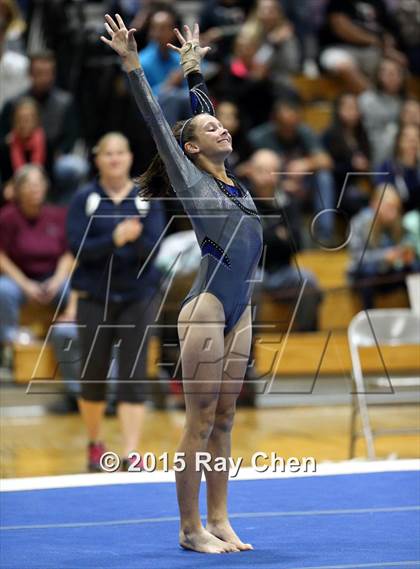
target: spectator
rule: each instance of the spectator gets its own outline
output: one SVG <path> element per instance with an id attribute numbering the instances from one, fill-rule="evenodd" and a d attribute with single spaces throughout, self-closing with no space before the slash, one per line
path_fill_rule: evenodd
<path id="1" fill-rule="evenodd" d="M 369 138 L 372 150 L 372 162 L 375 167 L 383 162 L 387 157 L 385 153 L 389 150 L 389 140 L 392 139 L 395 127 L 398 123 L 404 99 L 405 87 L 405 76 L 404 69 L 397 63 L 389 59 L 384 59 L 379 66 L 377 80 L 377 85 L 375 89 L 366 91 L 360 95 L 359 102 L 364 124 Z"/>
<path id="2" fill-rule="evenodd" d="M 74 196 L 68 215 L 68 233 L 70 246 L 79 263 L 72 279 L 72 287 L 78 294 L 77 318 L 81 356 L 81 394 L 79 405 L 89 438 L 88 455 L 88 468 L 92 471 L 100 470 L 100 457 L 105 450 L 101 438 L 101 429 L 106 397 L 106 380 L 112 372 L 114 364 L 110 357 L 113 345 L 119 348 L 118 376 L 116 392 L 117 410 L 121 424 L 123 439 L 124 469 L 129 467 L 128 454 L 136 449 L 145 411 L 144 403 L 147 397 L 145 386 L 148 338 L 157 308 L 160 273 L 152 264 L 164 226 L 163 210 L 159 200 L 146 201 L 138 197 L 138 191 L 129 177 L 132 158 L 127 138 L 118 133 L 109 133 L 102 137 L 95 148 L 95 161 L 100 177 Z"/>
<path id="3" fill-rule="evenodd" d="M 257 35 L 244 30 L 239 33 L 235 39 L 233 52 L 229 62 L 222 67 L 217 84 L 213 90 L 216 99 L 225 98 L 227 93 L 238 107 L 241 116 L 246 122 L 245 127 L 249 128 L 260 124 L 268 119 L 273 100 L 272 93 L 273 89 L 269 76 L 269 68 L 268 61 L 261 59 L 258 54 L 262 43 Z"/>
<path id="4" fill-rule="evenodd" d="M 413 97 L 409 97 L 405 99 L 402 107 L 400 115 L 400 122 L 401 126 L 407 126 L 411 125 L 416 126 L 420 128 L 420 104 L 419 100 Z"/>
<path id="5" fill-rule="evenodd" d="M 237 105 L 235 103 L 228 100 L 221 100 L 216 107 L 216 116 L 226 129 L 228 130 L 232 137 L 232 145 L 234 149 L 228 160 L 229 167 L 234 170 L 248 159 L 252 152 L 251 146 L 247 138 L 243 127 L 241 123 L 241 119 Z"/>
<path id="6" fill-rule="evenodd" d="M 393 15 L 398 25 L 401 41 L 404 51 L 408 58 L 409 66 L 412 73 L 416 75 L 420 75 L 420 0 L 400 0 L 396 3 Z"/>
<path id="7" fill-rule="evenodd" d="M 391 159 L 394 153 L 395 146 L 397 137 L 399 133 L 404 126 L 415 126 L 420 128 L 420 104 L 417 98 L 411 97 L 407 97 L 403 102 L 399 118 L 399 122 L 394 122 L 388 125 L 386 132 L 386 137 L 384 137 L 381 155 L 387 158 Z"/>
<path id="8" fill-rule="evenodd" d="M 387 292 L 404 285 L 404 278 L 407 272 L 417 272 L 420 268 L 411 240 L 404 235 L 401 212 L 402 208 L 401 200 L 398 191 L 390 185 L 382 184 L 376 188 L 369 207 L 361 211 L 352 219 L 350 244 L 351 262 L 349 269 L 349 279 L 361 296 L 364 309 L 374 308 L 375 295 L 380 292 Z"/>
<path id="9" fill-rule="evenodd" d="M 385 3 L 381 0 L 330 0 L 326 10 L 326 22 L 320 33 L 320 41 L 322 49 L 320 56 L 321 66 L 326 70 L 337 75 L 345 81 L 348 89 L 356 93 L 360 93 L 368 88 L 369 84 L 368 78 L 372 78 L 383 56 L 396 62 L 401 65 L 406 65 L 406 58 L 397 48 L 397 28 L 389 14 Z"/>
<path id="10" fill-rule="evenodd" d="M 298 71 L 300 62 L 300 51 L 299 44 L 294 34 L 294 30 L 293 26 L 287 19 L 284 14 L 280 3 L 276 0 L 257 0 L 255 10 L 247 20 L 244 26 L 243 30 L 251 35 L 255 35 L 258 39 L 261 46 L 257 54 L 257 59 L 268 62 L 269 68 L 270 76 L 276 87 L 281 92 L 283 86 L 289 82 L 289 75 Z"/>
<path id="11" fill-rule="evenodd" d="M 66 212 L 63 208 L 46 204 L 47 180 L 45 173 L 39 165 L 25 165 L 14 175 L 15 202 L 7 205 L 0 210 L 0 343 L 5 344 L 13 342 L 17 333 L 20 307 L 26 300 L 35 302 L 42 306 L 46 306 L 56 302 L 63 294 L 73 258 L 68 250 L 65 232 L 65 220 Z"/>
<path id="12" fill-rule="evenodd" d="M 366 191 L 367 175 L 362 177 L 359 175 L 370 171 L 370 146 L 367 135 L 361 120 L 361 116 L 357 97 L 349 92 L 341 95 L 336 99 L 335 104 L 333 123 L 324 134 L 324 146 L 334 160 L 334 170 L 335 186 L 338 193 L 337 198 L 342 196 L 340 208 L 353 215 L 363 207 L 368 205 Z M 356 173 L 349 178 L 348 174 Z"/>
<path id="13" fill-rule="evenodd" d="M 300 0 L 297 2 L 294 0 L 281 0 L 281 4 L 288 18 L 292 23 L 295 29 L 296 35 L 299 41 L 302 61 L 302 70 L 304 74 L 314 78 L 320 73 L 316 62 L 319 50 L 318 41 L 319 31 L 324 22 L 324 18 L 325 8 L 328 0 Z"/>
<path id="14" fill-rule="evenodd" d="M 177 20 L 177 14 L 169 8 L 157 10 L 151 17 L 149 33 L 149 42 L 145 48 L 139 52 L 145 74 L 151 86 L 154 93 L 158 98 L 169 124 L 173 124 L 178 120 L 189 117 L 189 101 L 187 91 L 182 89 L 185 84 L 182 72 L 179 63 L 179 55 L 168 47 L 168 43 L 175 43 L 176 39 L 173 30 Z"/>
<path id="15" fill-rule="evenodd" d="M 76 324 L 77 298 L 77 294 L 73 291 L 71 291 L 64 311 L 56 318 L 51 326 L 48 339 L 53 348 L 60 372 L 61 377 L 64 387 L 64 392 L 61 398 L 48 406 L 48 412 L 56 414 L 61 414 L 74 413 L 78 411 L 78 407 L 77 400 L 80 395 L 80 384 L 79 380 L 80 372 L 80 350 L 77 326 Z"/>
<path id="16" fill-rule="evenodd" d="M 306 196 L 308 186 L 311 191 L 315 212 L 321 212 L 335 207 L 334 195 L 335 197 L 334 182 L 331 172 L 332 160 L 325 151 L 317 137 L 301 120 L 301 104 L 296 98 L 280 99 L 275 103 L 273 116 L 272 120 L 251 130 L 249 137 L 251 143 L 255 149 L 268 148 L 278 153 L 283 158 L 282 171 L 284 188 L 289 192 L 294 193 L 303 201 Z M 330 243 L 333 238 L 334 220 L 332 213 L 328 211 L 319 216 L 316 234 L 317 239 L 324 244 Z"/>
<path id="17" fill-rule="evenodd" d="M 64 391 L 61 398 L 48 405 L 47 409 L 49 413 L 60 415 L 64 414 L 75 413 L 79 411 L 78 400 L 81 394 L 80 381 L 80 341 L 77 324 L 77 295 L 76 291 L 71 291 L 65 309 L 54 321 L 49 332 L 48 339 L 53 348 L 58 367 L 64 387 Z M 118 348 L 114 345 L 110 357 L 114 364 L 108 378 L 112 386 L 118 377 Z M 114 398 L 110 392 L 107 399 L 106 415 L 115 415 L 116 411 Z"/>
<path id="18" fill-rule="evenodd" d="M 19 100 L 15 106 L 13 115 L 12 128 L 10 132 L 0 144 L 0 169 L 4 182 L 3 186 L 4 198 L 9 200 L 12 196 L 9 184 L 7 184 L 19 169 L 26 164 L 36 164 L 43 167 L 49 172 L 51 171 L 51 154 L 44 130 L 40 124 L 40 119 L 38 107 L 36 101 L 28 97 Z"/>
<path id="19" fill-rule="evenodd" d="M 264 241 L 266 248 L 263 270 L 263 288 L 273 294 L 275 298 L 285 302 L 296 302 L 304 285 L 304 291 L 296 315 L 297 328 L 301 331 L 313 331 L 317 329 L 318 315 L 318 307 L 321 299 L 321 295 L 317 281 L 313 274 L 295 266 L 293 257 L 301 245 L 301 236 L 300 231 L 301 221 L 295 197 L 282 190 L 280 182 L 281 161 L 278 155 L 270 150 L 259 150 L 252 155 L 249 163 L 248 176 L 251 191 L 256 201 L 257 208 L 263 225 Z"/>
<path id="20" fill-rule="evenodd" d="M 402 224 L 406 234 L 406 242 L 411 245 L 416 254 L 417 266 L 417 271 L 420 271 L 420 211 L 414 210 L 407 213 L 403 216 Z"/>
<path id="21" fill-rule="evenodd" d="M 8 48 L 6 42 L 7 23 L 0 15 L 0 113 L 7 99 L 14 97 L 23 91 L 28 88 L 30 82 L 28 73 L 29 63 L 28 58 L 24 55 L 14 51 Z"/>
<path id="22" fill-rule="evenodd" d="M 87 173 L 87 164 L 85 160 L 71 153 L 79 134 L 77 116 L 74 103 L 73 96 L 55 86 L 55 59 L 53 53 L 45 52 L 31 56 L 30 70 L 31 86 L 23 95 L 33 97 L 39 106 L 42 125 L 44 129 L 49 147 L 54 150 L 54 167 L 53 171 L 54 187 L 54 193 L 51 197 L 58 202 L 65 203 Z M 12 114 L 19 97 L 15 97 L 6 103 L 0 117 L 0 136 L 5 136 L 10 129 Z"/>
<path id="23" fill-rule="evenodd" d="M 403 205 L 405 211 L 420 209 L 420 127 L 413 125 L 402 126 L 399 132 L 395 144 L 395 149 L 393 157 L 385 161 L 381 166 L 375 180 L 377 184 L 388 183 L 393 185 L 397 190 Z"/>
<path id="24" fill-rule="evenodd" d="M 108 10 L 108 14 L 117 13 L 121 15 L 124 21 L 131 22 L 130 27 L 136 29 L 134 36 L 139 50 L 142 50 L 147 44 L 149 40 L 149 33 L 152 16 L 158 11 L 168 11 L 173 14 L 173 2 L 170 0 L 150 0 L 127 2 L 124 0 L 116 0 L 114 3 L 114 8 Z M 179 28 L 182 23 L 177 14 L 176 26 Z"/>
<path id="25" fill-rule="evenodd" d="M 25 49 L 23 38 L 23 36 L 26 30 L 26 24 L 21 15 L 19 7 L 15 0 L 0 0 L 0 20 L 4 20 L 7 24 L 6 41 L 6 49 L 16 52 L 24 54 Z"/>
<path id="26" fill-rule="evenodd" d="M 226 62 L 232 51 L 234 39 L 240 31 L 246 19 L 246 16 L 253 3 L 253 0 L 206 0 L 201 11 L 199 19 L 202 45 L 210 45 L 212 49 L 207 58 L 221 63 Z"/>

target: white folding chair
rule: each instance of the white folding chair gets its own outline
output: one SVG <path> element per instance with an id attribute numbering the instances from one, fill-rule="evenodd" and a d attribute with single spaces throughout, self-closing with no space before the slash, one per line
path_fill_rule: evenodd
<path id="1" fill-rule="evenodd" d="M 360 312 L 353 318 L 348 328 L 348 340 L 352 363 L 353 379 L 355 390 L 353 394 L 351 424 L 350 458 L 353 458 L 356 440 L 363 434 L 366 443 L 368 458 L 375 459 L 376 455 L 373 436 L 387 434 L 398 434 L 418 432 L 420 429 L 388 429 L 372 430 L 368 409 L 367 390 L 368 382 L 364 375 L 360 359 L 359 348 L 368 347 L 377 347 L 380 352 L 380 346 L 418 345 L 420 350 L 420 316 L 409 309 L 374 309 Z M 357 413 L 360 414 L 362 433 L 356 431 L 356 423 Z M 395 405 L 399 400 L 393 400 L 378 405 Z M 417 381 L 418 379 L 419 369 L 415 370 Z"/>

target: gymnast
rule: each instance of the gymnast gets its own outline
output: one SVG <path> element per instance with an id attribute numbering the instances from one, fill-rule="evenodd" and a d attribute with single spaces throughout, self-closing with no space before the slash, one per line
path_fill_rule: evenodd
<path id="1" fill-rule="evenodd" d="M 237 399 L 242 386 L 251 347 L 252 325 L 250 300 L 257 267 L 262 251 L 262 229 L 255 205 L 248 191 L 225 167 L 225 160 L 232 151 L 230 134 L 214 116 L 214 110 L 200 71 L 200 63 L 209 48 L 200 47 L 198 25 L 192 31 L 185 25 L 185 37 L 175 29 L 181 47 L 169 46 L 180 53 L 182 66 L 189 85 L 193 116 L 184 122 L 178 123 L 171 130 L 153 94 L 142 70 L 134 37 L 135 29 L 127 30 L 121 17 L 105 15 L 105 27 L 111 39 L 101 36 L 101 40 L 117 52 L 127 73 L 136 102 L 152 133 L 158 152 L 146 172 L 139 177 L 140 194 L 151 199 L 170 194 L 172 188 L 190 219 L 202 252 L 202 258 L 197 276 L 189 293 L 183 302 L 178 319 L 178 331 L 186 412 L 185 430 L 178 450 L 185 459 L 185 469 L 176 473 L 177 496 L 180 512 L 180 545 L 184 548 L 206 553 L 224 553 L 252 549 L 251 545 L 240 540 L 230 524 L 227 509 L 228 468 L 218 472 L 211 466 L 217 458 L 223 457 L 227 460 L 231 451 L 231 435 Z M 205 528 L 201 520 L 198 501 L 202 471 L 197 468 L 196 458 L 203 451 L 211 455 L 210 471 L 204 469 L 207 485 L 207 523 Z"/>

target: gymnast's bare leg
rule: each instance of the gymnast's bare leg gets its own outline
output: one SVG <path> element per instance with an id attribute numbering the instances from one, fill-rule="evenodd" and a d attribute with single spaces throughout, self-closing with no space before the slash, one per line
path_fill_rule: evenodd
<path id="1" fill-rule="evenodd" d="M 215 414 L 213 429 L 209 439 L 207 449 L 213 457 L 224 457 L 227 463 L 231 453 L 231 432 L 233 425 L 237 399 L 241 390 L 251 348 L 252 334 L 251 306 L 247 306 L 239 321 L 225 338 L 225 352 L 222 382 Z M 207 486 L 207 522 L 206 529 L 211 533 L 224 541 L 235 544 L 240 550 L 254 549 L 251 544 L 242 542 L 234 531 L 229 522 L 227 508 L 227 491 L 229 475 L 228 471 L 212 471 L 205 471 Z"/>
<path id="2" fill-rule="evenodd" d="M 214 426 L 222 381 L 225 346 L 224 345 L 224 333 L 225 317 L 222 303 L 211 293 L 202 293 L 183 306 L 178 319 L 178 333 L 180 341 L 183 379 L 186 410 L 186 421 L 185 430 L 178 451 L 184 454 L 186 465 L 185 469 L 176 473 L 177 494 L 181 519 L 180 536 L 180 545 L 185 548 L 206 553 L 222 553 L 240 551 L 237 546 L 218 538 L 203 527 L 199 510 L 198 498 L 202 473 L 196 469 L 196 453 L 207 451 L 210 436 Z"/>

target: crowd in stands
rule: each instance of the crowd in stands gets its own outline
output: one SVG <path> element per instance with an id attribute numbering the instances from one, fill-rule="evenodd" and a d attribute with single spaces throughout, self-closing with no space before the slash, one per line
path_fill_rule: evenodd
<path id="1" fill-rule="evenodd" d="M 153 142 L 131 98 L 125 75 L 113 55 L 99 41 L 105 13 L 119 12 L 130 26 L 137 28 L 136 38 L 144 71 L 170 124 L 190 116 L 188 93 L 176 53 L 168 48 L 166 43 L 176 43 L 173 27 L 199 20 L 203 44 L 211 47 L 203 70 L 218 117 L 233 135 L 233 151 L 228 166 L 248 184 L 264 219 L 264 237 L 266 248 L 263 288 L 285 300 L 305 277 L 308 292 L 297 316 L 300 331 L 317 329 L 317 312 L 323 297 L 315 274 L 297 270 L 292 258 L 301 248 L 334 248 L 344 242 L 342 223 L 337 223 L 336 208 L 344 212 L 348 221 L 349 282 L 360 291 L 365 308 L 374 306 L 374 293 L 397 286 L 397 276 L 419 270 L 420 210 L 420 104 L 411 86 L 420 80 L 420 0 L 216 0 L 173 2 L 162 0 L 113 0 L 81 3 L 71 0 L 41 3 L 24 0 L 0 0 L 0 345 L 12 340 L 19 320 L 19 308 L 25 299 L 44 305 L 61 301 L 64 308 L 67 293 L 61 290 L 72 270 L 87 226 L 90 230 L 71 285 L 92 299 L 114 292 L 113 303 L 135 303 L 137 307 L 127 309 L 132 319 L 139 310 L 145 325 L 151 317 L 140 307 L 133 271 L 147 258 L 172 214 L 181 211 L 179 204 L 152 205 L 151 211 L 143 211 L 144 204 L 130 205 L 137 192 L 130 179 L 144 171 L 155 151 Z M 299 92 L 293 79 L 299 74 L 312 78 L 330 76 L 338 83 L 340 93 L 333 105 L 331 124 L 321 134 L 304 122 L 304 93 Z M 91 220 L 95 211 L 108 208 L 115 214 L 112 224 Z M 90 22 L 81 4 L 97 5 L 99 21 Z M 187 221 L 183 220 L 171 224 L 168 233 L 189 229 Z M 159 287 L 157 275 L 144 275 L 151 289 Z M 95 310 L 79 298 L 84 318 Z M 62 322 L 75 319 L 73 308 L 63 312 Z M 98 349 L 108 349 L 115 338 L 109 336 Z M 114 321 L 127 318 L 115 308 Z M 122 176 L 125 181 L 121 195 L 116 194 Z M 141 394 L 129 395 L 141 402 Z M 112 285 L 106 280 L 112 272 Z"/>

